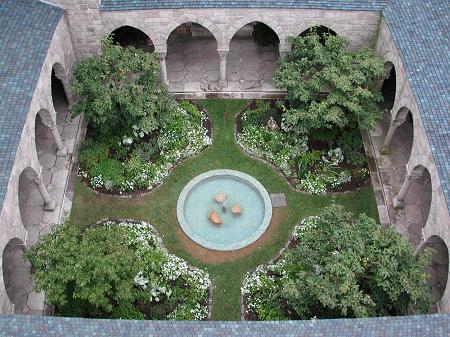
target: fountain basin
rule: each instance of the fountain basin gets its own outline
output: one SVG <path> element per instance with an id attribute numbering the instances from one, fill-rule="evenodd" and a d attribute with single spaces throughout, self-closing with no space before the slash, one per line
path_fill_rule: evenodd
<path id="1" fill-rule="evenodd" d="M 261 237 L 268 227 L 272 217 L 272 205 L 269 195 L 261 183 L 254 178 L 242 172 L 231 170 L 213 170 L 202 174 L 191 180 L 184 188 L 180 194 L 177 205 L 177 216 L 181 227 L 187 236 L 199 245 L 209 249 L 224 251 L 236 250 L 249 245 Z M 217 225 L 212 223 L 207 216 L 213 211 L 217 212 L 223 224 Z M 224 192 L 228 198 L 223 204 L 214 201 L 214 196 Z M 231 208 L 236 204 L 241 207 L 241 215 L 232 214 Z"/>

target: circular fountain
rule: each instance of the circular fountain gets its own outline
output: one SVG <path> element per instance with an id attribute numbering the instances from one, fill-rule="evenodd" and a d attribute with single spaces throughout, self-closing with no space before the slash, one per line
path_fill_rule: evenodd
<path id="1" fill-rule="evenodd" d="M 191 180 L 183 189 L 178 199 L 177 208 L 177 215 L 179 223 L 187 236 L 200 245 L 206 248 L 223 251 L 236 250 L 244 247 L 256 241 L 266 230 L 271 220 L 272 214 L 272 205 L 269 195 L 261 183 L 252 177 L 239 171 L 229 170 L 213 170 L 202 174 Z"/>

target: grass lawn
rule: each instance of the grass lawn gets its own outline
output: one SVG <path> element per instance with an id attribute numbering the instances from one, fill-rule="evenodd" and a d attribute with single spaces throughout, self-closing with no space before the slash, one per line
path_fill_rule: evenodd
<path id="1" fill-rule="evenodd" d="M 315 196 L 293 191 L 284 179 L 277 174 L 271 167 L 242 153 L 235 143 L 233 132 L 235 114 L 246 104 L 245 100 L 205 100 L 199 102 L 209 113 L 213 120 L 214 132 L 213 145 L 198 156 L 184 162 L 173 171 L 161 187 L 141 199 L 120 199 L 100 197 L 90 191 L 81 182 L 77 181 L 71 216 L 71 221 L 83 227 L 105 217 L 125 217 L 148 221 L 155 226 L 163 238 L 165 244 L 171 252 L 187 260 L 190 264 L 208 270 L 214 283 L 212 319 L 217 320 L 240 320 L 240 288 L 246 272 L 271 259 L 286 243 L 295 224 L 305 216 L 317 214 L 322 208 L 334 202 L 344 205 L 356 214 L 364 212 L 370 216 L 378 219 L 377 209 L 371 185 L 351 194 L 327 196 Z M 176 205 L 179 193 L 191 179 L 201 173 L 214 169 L 226 169 L 238 170 L 250 174 L 261 182 L 270 193 L 284 192 L 289 203 L 287 208 L 277 210 L 277 223 L 270 235 L 260 246 L 232 261 L 220 263 L 205 263 L 185 249 L 176 214 Z"/>

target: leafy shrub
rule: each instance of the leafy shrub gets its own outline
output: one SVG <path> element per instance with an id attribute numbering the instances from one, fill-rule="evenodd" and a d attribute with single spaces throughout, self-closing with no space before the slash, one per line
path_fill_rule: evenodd
<path id="1" fill-rule="evenodd" d="M 353 165 L 357 167 L 362 167 L 365 163 L 365 157 L 362 152 L 364 148 L 360 133 L 358 129 L 354 130 L 345 130 L 342 134 L 337 141 L 338 146 L 342 149 L 344 156 L 349 164 Z"/>
<path id="2" fill-rule="evenodd" d="M 91 172 L 93 176 L 101 176 L 104 181 L 111 182 L 112 186 L 116 187 L 120 186 L 125 180 L 123 173 L 123 166 L 121 162 L 117 160 L 113 159 L 106 159 L 98 164 Z"/>
<path id="3" fill-rule="evenodd" d="M 139 309 L 146 306 L 165 307 L 159 311 L 157 318 L 185 317 L 187 319 L 204 319 L 208 313 L 207 306 L 208 290 L 211 283 L 208 274 L 202 270 L 190 268 L 185 261 L 168 253 L 163 249 L 161 240 L 148 223 L 108 222 L 100 226 L 93 227 L 83 231 L 76 226 L 66 223 L 54 226 L 51 233 L 40 237 L 39 242 L 25 253 L 25 257 L 31 262 L 36 271 L 34 275 L 37 291 L 45 291 L 47 304 L 56 305 L 60 314 L 73 316 L 132 319 L 144 319 L 144 315 Z"/>
<path id="4" fill-rule="evenodd" d="M 277 113 L 276 109 L 272 108 L 269 102 L 266 102 L 262 100 L 257 100 L 255 104 L 255 108 L 246 110 L 242 115 L 242 128 L 249 126 L 263 126 L 265 127 L 270 117 L 273 117 L 279 126 L 281 122 L 281 115 Z"/>
<path id="5" fill-rule="evenodd" d="M 202 115 L 199 109 L 193 104 L 186 100 L 183 100 L 179 102 L 180 107 L 184 109 L 188 114 L 194 118 L 194 120 L 200 122 L 202 118 Z"/>
<path id="6" fill-rule="evenodd" d="M 298 174 L 299 178 L 301 178 L 305 177 L 307 173 L 308 173 L 318 164 L 322 157 L 323 153 L 322 151 L 312 150 L 314 151 L 308 151 L 301 154 L 299 156 L 297 159 L 298 167 Z"/>
<path id="7" fill-rule="evenodd" d="M 158 142 L 156 138 L 153 138 L 148 141 L 140 144 L 136 146 L 136 147 L 133 151 L 133 156 L 137 156 L 144 162 L 150 162 L 153 157 L 158 153 L 159 149 Z"/>
<path id="8" fill-rule="evenodd" d="M 392 228 L 383 228 L 372 219 L 363 214 L 356 217 L 341 206 L 333 205 L 323 210 L 319 216 L 309 218 L 296 227 L 293 233 L 298 243 L 292 249 L 285 251 L 276 264 L 258 267 L 255 273 L 247 274 L 241 291 L 247 299 L 247 309 L 256 314 L 270 312 L 273 304 L 267 301 L 269 297 L 280 306 L 286 305 L 285 314 L 293 318 L 308 319 L 312 318 L 367 317 L 395 315 L 406 315 L 410 303 L 419 311 L 427 311 L 429 289 L 425 267 L 430 263 L 431 251 L 426 249 L 415 255 L 409 242 Z"/>
<path id="9" fill-rule="evenodd" d="M 258 46 L 263 47 L 271 46 L 275 46 L 279 43 L 279 39 L 277 35 L 270 27 L 265 24 L 258 22 L 254 27 L 252 34 L 253 39 Z"/>
<path id="10" fill-rule="evenodd" d="M 135 306 L 130 303 L 126 303 L 115 307 L 111 313 L 111 318 L 117 319 L 138 320 L 144 320 L 145 318 L 144 314 L 138 310 Z"/>
<path id="11" fill-rule="evenodd" d="M 96 142 L 90 139 L 86 139 L 84 142 L 82 147 L 80 151 L 79 158 L 80 165 L 83 170 L 90 172 L 101 162 L 107 159 L 109 155 L 109 148 L 107 144 Z"/>

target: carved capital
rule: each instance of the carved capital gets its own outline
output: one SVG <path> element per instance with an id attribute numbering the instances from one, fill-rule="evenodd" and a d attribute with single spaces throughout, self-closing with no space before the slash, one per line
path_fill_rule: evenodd
<path id="1" fill-rule="evenodd" d="M 42 171 L 42 169 L 40 169 L 38 173 L 34 175 L 33 175 L 32 179 L 35 183 L 37 186 L 38 184 L 38 186 L 43 184 Z"/>
<path id="2" fill-rule="evenodd" d="M 424 170 L 416 168 L 417 169 L 411 169 L 407 164 L 406 166 L 406 170 L 407 170 L 405 178 L 405 180 L 410 181 L 416 181 L 422 177 L 423 175 Z"/>
<path id="3" fill-rule="evenodd" d="M 164 61 L 167 55 L 167 52 L 157 52 L 160 61 Z"/>
<path id="4" fill-rule="evenodd" d="M 230 50 L 218 50 L 218 53 L 221 60 L 225 60 L 229 51 Z"/>
<path id="5" fill-rule="evenodd" d="M 402 119 L 393 118 L 392 120 L 391 118 L 391 123 L 390 123 L 392 127 L 396 128 L 400 126 L 403 122 L 404 124 L 404 120 Z"/>

